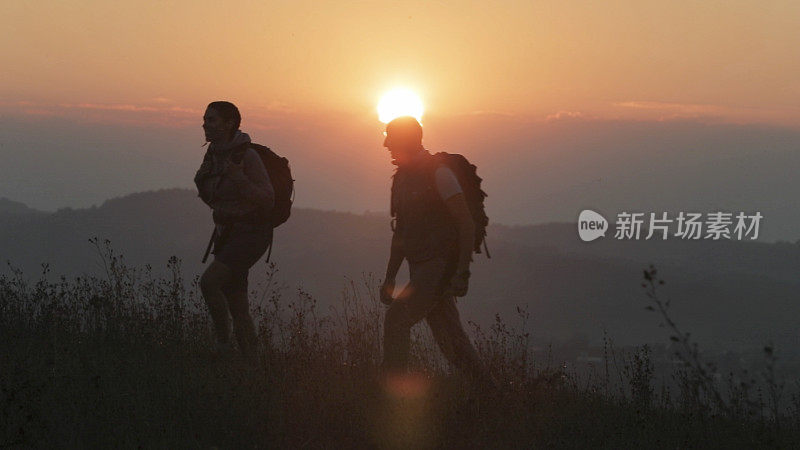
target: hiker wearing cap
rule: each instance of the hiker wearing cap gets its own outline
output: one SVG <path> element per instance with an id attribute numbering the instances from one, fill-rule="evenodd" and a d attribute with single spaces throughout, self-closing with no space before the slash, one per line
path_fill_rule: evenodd
<path id="1" fill-rule="evenodd" d="M 401 117 L 387 123 L 384 143 L 397 167 L 391 189 L 391 211 L 393 218 L 393 233 L 385 280 L 380 290 L 381 301 L 389 305 L 384 322 L 384 370 L 389 374 L 406 371 L 409 356 L 411 327 L 422 319 L 426 320 L 440 348 L 451 364 L 481 381 L 491 382 L 491 378 L 481 362 L 461 324 L 454 297 L 465 297 L 469 286 L 471 254 L 483 241 L 488 220 L 483 209 L 483 193 L 474 167 L 461 155 L 443 153 L 431 154 L 422 146 L 422 127 L 414 117 Z M 410 276 L 409 284 L 394 299 L 395 277 L 404 259 L 408 261 Z"/>
<path id="2" fill-rule="evenodd" d="M 258 153 L 251 146 L 250 136 L 239 130 L 241 118 L 238 108 L 230 102 L 218 101 L 209 104 L 203 117 L 203 127 L 206 140 L 209 144 L 204 160 L 194 179 L 200 197 L 213 211 L 214 232 L 212 238 L 214 259 L 201 276 L 200 283 L 203 296 L 213 322 L 219 351 L 225 353 L 231 349 L 229 315 L 233 318 L 233 326 L 240 351 L 250 360 L 256 357 L 256 334 L 248 303 L 248 271 L 264 254 L 271 242 L 272 228 L 267 220 L 275 202 L 275 192 L 268 173 Z"/>

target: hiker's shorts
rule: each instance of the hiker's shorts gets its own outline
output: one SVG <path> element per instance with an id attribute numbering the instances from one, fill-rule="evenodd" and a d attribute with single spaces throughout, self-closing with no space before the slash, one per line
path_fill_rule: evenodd
<path id="1" fill-rule="evenodd" d="M 215 260 L 224 264 L 232 270 L 233 276 L 231 282 L 222 289 L 229 292 L 247 291 L 248 285 L 248 271 L 265 253 L 271 239 L 272 228 L 266 225 L 246 222 L 238 222 L 226 226 L 223 230 L 222 235 L 215 241 L 214 250 Z"/>

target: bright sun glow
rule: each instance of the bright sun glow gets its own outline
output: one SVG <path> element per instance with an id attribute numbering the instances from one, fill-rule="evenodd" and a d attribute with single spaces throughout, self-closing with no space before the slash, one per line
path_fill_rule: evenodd
<path id="1" fill-rule="evenodd" d="M 420 123 L 424 108 L 420 97 L 412 91 L 407 89 L 398 88 L 390 91 L 383 95 L 378 104 L 377 109 L 380 122 L 387 123 L 398 117 L 405 116 L 410 116 L 415 117 Z"/>

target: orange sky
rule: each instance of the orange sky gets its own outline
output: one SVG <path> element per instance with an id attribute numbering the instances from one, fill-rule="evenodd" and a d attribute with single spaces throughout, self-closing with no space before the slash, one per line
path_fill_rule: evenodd
<path id="1" fill-rule="evenodd" d="M 151 2 L 137 1 L 4 1 L 0 7 L 0 56 L 4 62 L 0 87 L 0 106 L 4 111 L 22 104 L 30 114 L 63 114 L 86 109 L 121 111 L 141 108 L 154 114 L 193 115 L 211 99 L 231 99 L 245 109 L 310 113 L 344 111 L 353 114 L 371 114 L 381 93 L 399 84 L 419 91 L 431 115 L 456 115 L 483 112 L 540 118 L 577 115 L 585 117 L 651 119 L 678 117 L 709 117 L 736 122 L 763 122 L 800 127 L 800 2 L 786 1 L 433 2 L 429 1 L 378 2 L 252 1 L 235 5 L 216 1 Z"/>

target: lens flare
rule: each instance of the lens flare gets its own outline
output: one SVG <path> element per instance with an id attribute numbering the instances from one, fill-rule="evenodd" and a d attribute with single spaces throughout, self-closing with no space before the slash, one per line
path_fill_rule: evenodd
<path id="1" fill-rule="evenodd" d="M 383 95 L 378 104 L 377 109 L 379 120 L 385 124 L 398 117 L 405 116 L 412 116 L 421 122 L 424 109 L 422 102 L 419 96 L 411 90 L 403 88 L 398 88 L 390 91 Z"/>

